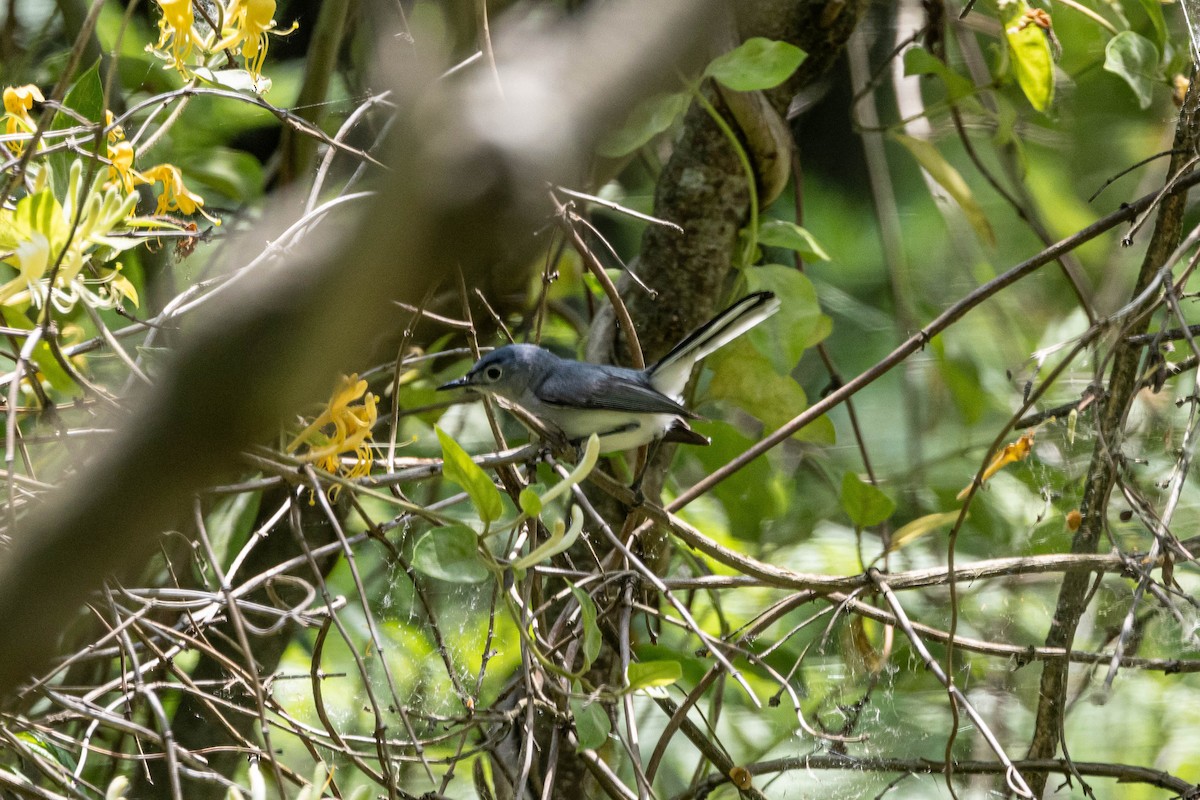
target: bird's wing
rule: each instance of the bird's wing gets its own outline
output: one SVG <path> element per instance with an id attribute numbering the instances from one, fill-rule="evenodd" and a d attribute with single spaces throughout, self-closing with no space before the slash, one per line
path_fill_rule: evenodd
<path id="1" fill-rule="evenodd" d="M 682 406 L 648 385 L 641 373 L 633 370 L 574 362 L 567 362 L 549 374 L 534 391 L 538 398 L 547 404 L 572 408 L 621 411 L 640 413 L 665 413 L 691 418 L 696 416 Z"/>

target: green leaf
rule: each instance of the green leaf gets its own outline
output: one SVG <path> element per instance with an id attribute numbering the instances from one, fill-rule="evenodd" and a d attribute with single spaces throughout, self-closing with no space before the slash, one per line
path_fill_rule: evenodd
<path id="1" fill-rule="evenodd" d="M 519 493 L 519 504 L 522 511 L 530 517 L 536 517 L 541 513 L 543 506 L 541 499 L 536 490 L 531 487 L 527 486 Z"/>
<path id="2" fill-rule="evenodd" d="M 75 757 L 59 746 L 52 740 L 34 732 L 25 731 L 16 734 L 16 737 L 32 749 L 39 751 L 46 759 L 55 762 L 69 770 L 73 770 L 77 765 Z"/>
<path id="3" fill-rule="evenodd" d="M 638 150 L 656 136 L 670 128 L 675 121 L 686 109 L 691 98 L 688 93 L 656 94 L 640 102 L 633 110 L 624 125 L 601 139 L 596 149 L 599 155 L 611 158 L 618 158 Z"/>
<path id="4" fill-rule="evenodd" d="M 950 101 L 957 101 L 973 95 L 976 90 L 974 83 L 969 79 L 955 72 L 944 62 L 922 47 L 914 46 L 905 51 L 903 58 L 905 76 L 924 75 L 934 75 L 941 79 L 947 90 Z"/>
<path id="5" fill-rule="evenodd" d="M 99 72 L 100 62 L 98 61 L 83 72 L 68 91 L 63 100 L 63 106 L 89 122 L 103 124 L 105 120 L 103 83 Z M 55 116 L 51 125 L 52 130 L 62 130 L 76 127 L 82 123 L 74 117 L 60 110 Z"/>
<path id="6" fill-rule="evenodd" d="M 704 74 L 715 79 L 728 88 L 738 91 L 749 91 L 769 89 L 782 83 L 789 78 L 806 58 L 806 52 L 791 44 L 755 36 L 747 40 L 733 50 L 715 58 L 708 66 Z"/>
<path id="7" fill-rule="evenodd" d="M 1130 86 L 1138 100 L 1139 108 L 1146 109 L 1151 104 L 1154 85 L 1158 82 L 1160 76 L 1158 51 L 1153 42 L 1138 34 L 1131 31 L 1123 31 L 1111 39 L 1106 46 L 1104 69 L 1120 77 Z"/>
<path id="8" fill-rule="evenodd" d="M 660 641 L 659 645 L 646 642 L 634 644 L 633 653 L 637 661 L 644 662 L 662 660 L 679 663 L 683 674 L 681 680 L 693 683 L 698 683 L 704 679 L 709 670 L 709 663 L 705 658 L 696 656 L 695 651 L 682 652 L 677 645 L 665 644 Z"/>
<path id="9" fill-rule="evenodd" d="M 253 528 L 257 518 L 262 496 L 261 492 L 244 492 L 217 499 L 212 508 L 205 516 L 205 526 L 213 543 L 214 548 L 220 556 L 230 555 L 246 541 Z"/>
<path id="10" fill-rule="evenodd" d="M 460 486 L 468 495 L 482 521 L 486 524 L 498 519 L 504 513 L 499 491 L 485 472 L 475 464 L 457 442 L 440 428 L 435 426 L 435 430 L 442 448 L 444 477 Z"/>
<path id="11" fill-rule="evenodd" d="M 759 228 L 757 237 L 760 244 L 773 247 L 785 248 L 799 253 L 807 261 L 827 261 L 831 258 L 807 229 L 788 221 L 770 219 L 763 221 Z"/>
<path id="12" fill-rule="evenodd" d="M 957 521 L 960 512 L 956 511 L 929 514 L 911 521 L 894 532 L 890 540 L 888 551 L 893 552 L 914 541 L 940 528 L 952 525 Z"/>
<path id="13" fill-rule="evenodd" d="M 250 153 L 217 146 L 212 146 L 201 153 L 193 153 L 179 163 L 190 189 L 197 190 L 193 182 L 215 190 L 236 203 L 246 203 L 262 196 L 264 184 L 264 176 L 261 162 Z"/>
<path id="14" fill-rule="evenodd" d="M 771 290 L 781 301 L 780 311 L 750 332 L 749 337 L 760 352 L 768 357 L 776 372 L 783 375 L 790 374 L 806 350 L 814 346 L 828 336 L 832 329 L 832 320 L 822 313 L 815 288 L 809 278 L 793 267 L 768 263 L 745 271 L 749 291 Z"/>
<path id="15" fill-rule="evenodd" d="M 1155 43 L 1160 50 L 1163 48 L 1167 41 L 1167 37 L 1168 33 L 1162 9 L 1162 0 L 1141 0 L 1141 5 L 1147 16 L 1154 30 L 1155 36 Z"/>
<path id="16" fill-rule="evenodd" d="M 951 197 L 957 204 L 979 238 L 988 245 L 994 247 L 996 243 L 995 235 L 990 223 L 969 186 L 958 171 L 946 160 L 933 144 L 926 140 L 893 133 L 893 138 L 907 149 L 924 169 Z"/>
<path id="17" fill-rule="evenodd" d="M 634 691 L 647 688 L 669 686 L 678 681 L 682 675 L 682 667 L 678 661 L 670 660 L 655 660 L 651 661 L 630 662 L 627 673 L 628 691 Z"/>
<path id="18" fill-rule="evenodd" d="M 739 540 L 756 541 L 770 521 L 783 517 L 793 499 L 794 478 L 783 470 L 774 470 L 769 456 L 758 457 L 714 488 L 714 495 L 728 520 L 728 528 Z M 709 447 L 686 448 L 688 456 L 696 459 L 703 470 L 713 472 L 740 455 L 757 442 L 757 438 L 751 439 L 731 424 L 715 421 L 699 421 L 694 424 L 695 429 L 713 440 Z"/>
<path id="19" fill-rule="evenodd" d="M 895 503 L 884 493 L 875 486 L 860 480 L 854 473 L 846 472 L 843 478 L 841 490 L 841 504 L 853 523 L 858 527 L 864 528 L 879 524 L 888 518 L 895 509 Z"/>
<path id="20" fill-rule="evenodd" d="M 611 730 L 611 722 L 602 705 L 597 701 L 572 696 L 569 703 L 575 725 L 578 742 L 577 750 L 595 750 L 605 743 Z M 573 691 L 580 693 L 581 689 L 577 681 Z"/>
<path id="21" fill-rule="evenodd" d="M 803 389 L 790 375 L 780 375 L 774 370 L 769 360 L 744 338 L 728 345 L 709 360 L 718 359 L 713 366 L 713 378 L 708 387 L 706 398 L 730 401 L 763 422 L 769 432 L 781 427 L 808 407 L 807 399 Z M 797 440 L 831 443 L 832 425 L 823 417 L 794 434 Z"/>
<path id="22" fill-rule="evenodd" d="M 584 656 L 583 671 L 589 669 L 600 651 L 602 639 L 597 623 L 597 611 L 594 601 L 584 590 L 572 585 L 571 590 L 581 609 L 581 621 L 583 628 L 583 644 Z"/>
<path id="23" fill-rule="evenodd" d="M 1053 102 L 1054 88 L 1054 62 L 1051 44 L 1046 32 L 1035 24 L 1031 24 L 1025 14 L 1031 9 L 1025 0 L 1000 5 L 1001 21 L 1005 29 L 1005 38 L 1014 72 L 1020 87 L 1032 106 L 1038 111 L 1045 112 Z"/>
<path id="24" fill-rule="evenodd" d="M 98 60 L 92 67 L 82 73 L 63 98 L 63 106 L 73 111 L 75 116 L 60 110 L 54 115 L 50 127 L 51 131 L 77 128 L 84 124 L 76 116 L 93 123 L 103 124 L 105 120 L 103 83 L 99 71 L 100 62 Z M 66 198 L 66 180 L 71 162 L 79 157 L 77 152 L 63 150 L 50 155 L 49 159 L 56 181 L 55 189 L 60 198 Z M 85 152 L 107 154 L 107 139 L 102 136 L 98 140 L 93 136 L 80 137 L 80 144 Z M 48 143 L 53 144 L 59 140 L 51 138 Z"/>
<path id="25" fill-rule="evenodd" d="M 412 562 L 414 568 L 427 576 L 455 583 L 478 583 L 488 578 L 490 574 L 478 551 L 478 536 L 475 531 L 465 525 L 453 525 L 428 530 L 418 541 L 414 547 Z"/>

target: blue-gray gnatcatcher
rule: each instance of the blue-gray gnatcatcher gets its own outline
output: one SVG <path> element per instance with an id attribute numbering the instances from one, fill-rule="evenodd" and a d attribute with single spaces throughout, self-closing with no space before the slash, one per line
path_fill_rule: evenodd
<path id="1" fill-rule="evenodd" d="M 601 453 L 632 449 L 658 439 L 708 445 L 708 439 L 691 430 L 686 420 L 698 418 L 681 404 L 683 391 L 696 362 L 776 313 L 781 303 L 772 292 L 758 292 L 744 297 L 691 333 L 656 363 L 643 370 L 595 364 L 560 358 L 544 348 L 529 344 L 514 344 L 501 347 L 482 357 L 463 378 L 442 385 L 437 389 L 465 388 L 498 396 L 520 406 L 545 426 L 561 432 L 569 441 L 581 441 L 595 433 L 600 437 Z"/>

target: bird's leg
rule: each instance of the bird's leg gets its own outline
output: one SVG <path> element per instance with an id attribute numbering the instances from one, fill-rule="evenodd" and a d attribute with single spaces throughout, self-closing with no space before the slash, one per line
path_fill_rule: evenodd
<path id="1" fill-rule="evenodd" d="M 660 438 L 654 440 L 649 447 L 645 461 L 641 469 L 635 477 L 630 487 L 634 495 L 632 508 L 636 508 L 644 504 L 646 499 L 642 489 L 642 485 L 652 463 L 660 450 L 664 440 Z"/>
<path id="2" fill-rule="evenodd" d="M 553 426 L 545 425 L 538 434 L 543 444 L 555 454 L 573 461 L 578 461 L 580 450 L 577 442 L 570 441 L 561 430 Z"/>

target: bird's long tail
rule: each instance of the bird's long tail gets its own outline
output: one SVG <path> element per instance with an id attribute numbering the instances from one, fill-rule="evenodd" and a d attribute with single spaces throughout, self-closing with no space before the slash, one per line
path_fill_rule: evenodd
<path id="1" fill-rule="evenodd" d="M 771 292 L 755 292 L 742 298 L 685 337 L 680 343 L 647 370 L 653 384 L 658 391 L 677 399 L 682 393 L 694 365 L 700 360 L 765 320 L 779 309 L 781 301 Z"/>

